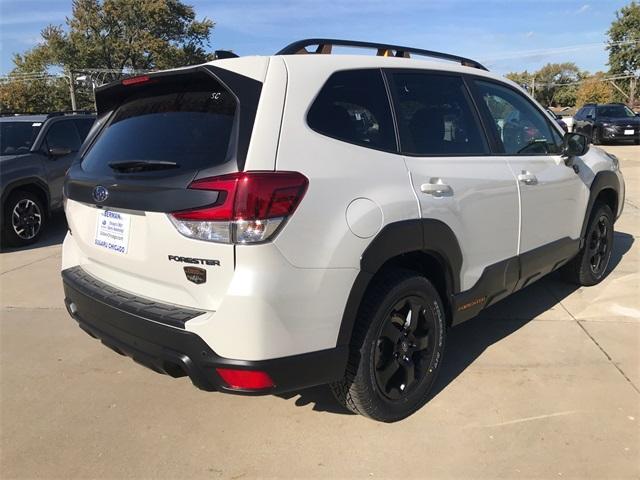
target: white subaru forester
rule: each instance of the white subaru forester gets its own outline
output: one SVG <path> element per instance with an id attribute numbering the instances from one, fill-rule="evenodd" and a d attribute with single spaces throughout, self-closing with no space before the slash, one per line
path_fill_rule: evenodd
<path id="1" fill-rule="evenodd" d="M 155 370 L 175 376 L 187 375 L 201 389 L 254 394 L 274 393 L 329 383 L 337 399 L 353 411 L 381 421 L 399 421 L 426 403 L 443 358 L 447 330 L 560 267 L 568 279 L 580 285 L 595 285 L 605 276 L 612 252 L 614 222 L 623 210 L 624 184 L 616 158 L 588 145 L 584 135 L 564 133 L 549 115 L 517 85 L 489 72 L 477 62 L 452 55 L 391 45 L 322 39 L 296 42 L 271 57 L 221 58 L 207 64 L 131 78 L 97 89 L 98 119 L 66 179 L 65 192 L 69 231 L 64 242 L 62 272 L 67 309 L 82 328 L 111 348 Z M 332 55 L 334 47 L 372 49 L 376 55 Z"/>

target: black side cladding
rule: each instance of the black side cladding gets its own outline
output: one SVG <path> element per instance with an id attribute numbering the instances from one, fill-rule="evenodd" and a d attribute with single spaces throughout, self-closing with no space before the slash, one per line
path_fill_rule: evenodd
<path id="1" fill-rule="evenodd" d="M 457 240 L 452 230 L 442 222 L 432 219 L 420 219 L 397 222 L 386 226 L 364 252 L 361 261 L 361 268 L 348 297 L 343 316 L 337 343 L 340 346 L 349 344 L 359 307 L 372 279 L 388 260 L 412 252 L 424 252 L 439 258 L 445 271 L 447 298 L 442 300 L 450 303 L 453 326 L 474 317 L 484 309 L 512 293 L 525 287 L 565 264 L 578 253 L 581 241 L 568 238 L 563 238 L 533 250 L 486 267 L 477 283 L 471 289 L 460 291 L 460 275 L 462 264 L 462 254 Z"/>
<path id="2" fill-rule="evenodd" d="M 454 233 L 445 223 L 434 219 L 416 219 L 392 223 L 384 227 L 363 253 L 360 263 L 361 269 L 355 280 L 346 304 L 337 341 L 338 346 L 350 344 L 351 336 L 361 302 L 373 277 L 388 260 L 403 254 L 419 251 L 427 252 L 442 260 L 442 264 L 446 269 L 445 276 L 447 283 L 447 289 L 452 292 L 459 292 L 460 271 L 462 266 L 462 253 Z"/>

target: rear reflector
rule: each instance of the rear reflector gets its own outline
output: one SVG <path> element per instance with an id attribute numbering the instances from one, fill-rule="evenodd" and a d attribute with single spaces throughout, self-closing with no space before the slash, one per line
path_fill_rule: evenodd
<path id="1" fill-rule="evenodd" d="M 121 84 L 125 86 L 133 85 L 138 84 L 145 83 L 150 81 L 150 77 L 146 75 L 142 75 L 144 76 L 141 76 L 129 78 L 122 80 Z"/>
<path id="2" fill-rule="evenodd" d="M 256 243 L 267 241 L 296 209 L 305 194 L 308 184 L 307 177 L 297 172 L 240 172 L 232 174 L 196 180 L 188 187 L 192 189 L 215 191 L 219 193 L 218 201 L 213 205 L 186 211 L 173 212 L 170 216 L 171 221 L 183 235 L 202 240 L 225 243 Z"/>
<path id="3" fill-rule="evenodd" d="M 273 387 L 274 383 L 268 374 L 262 371 L 252 370 L 243 370 L 233 369 L 217 368 L 216 371 L 227 385 L 229 387 L 233 389 L 259 390 Z"/>

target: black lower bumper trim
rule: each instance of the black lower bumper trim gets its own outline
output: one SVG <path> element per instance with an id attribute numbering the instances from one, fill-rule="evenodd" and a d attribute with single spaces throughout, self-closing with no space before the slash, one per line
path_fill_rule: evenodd
<path id="1" fill-rule="evenodd" d="M 124 310 L 109 302 L 107 297 L 94 298 L 82 283 L 84 276 L 71 276 L 62 271 L 66 308 L 82 329 L 116 352 L 130 357 L 139 363 L 155 371 L 177 377 L 188 375 L 196 387 L 209 391 L 218 390 L 244 394 L 269 394 L 290 391 L 327 383 L 341 378 L 344 373 L 348 354 L 347 346 L 274 359 L 258 361 L 237 360 L 220 357 L 195 333 L 144 317 L 144 311 L 133 312 Z M 257 370 L 266 372 L 274 382 L 274 387 L 260 391 L 233 389 L 229 388 L 215 371 L 217 367 Z"/>

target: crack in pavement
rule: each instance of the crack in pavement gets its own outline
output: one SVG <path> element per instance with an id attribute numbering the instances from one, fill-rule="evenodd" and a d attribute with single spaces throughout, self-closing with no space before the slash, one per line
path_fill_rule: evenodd
<path id="1" fill-rule="evenodd" d="M 608 360 L 620 373 L 638 394 L 640 394 L 640 388 L 638 388 L 622 369 L 619 365 L 614 362 L 612 358 L 608 353 L 599 343 L 588 331 L 581 322 L 581 321 L 577 319 L 554 293 L 554 292 L 547 288 L 547 291 L 555 298 L 558 303 L 571 317 L 588 337 L 599 349 L 605 356 Z"/>
<path id="2" fill-rule="evenodd" d="M 58 307 L 28 307 L 16 306 L 8 305 L 4 305 L 0 307 L 2 311 L 28 310 L 66 310 L 64 306 Z"/>
<path id="3" fill-rule="evenodd" d="M 40 262 L 51 258 L 57 256 L 55 255 L 60 255 L 60 252 L 56 252 L 56 253 L 31 262 L 19 266 L 11 269 L 4 272 L 0 273 L 0 276 L 7 274 L 20 269 Z"/>

